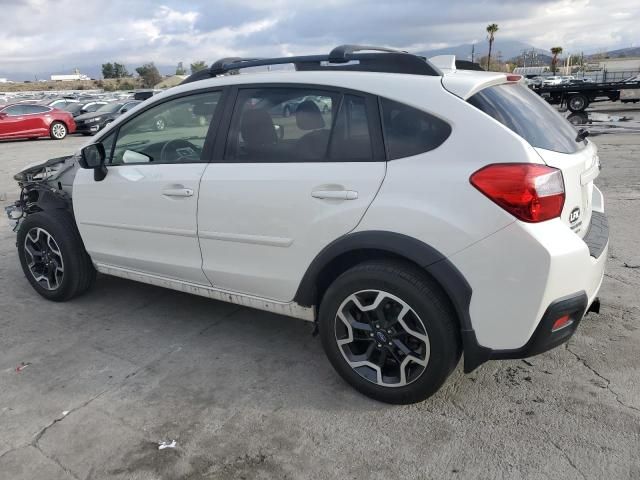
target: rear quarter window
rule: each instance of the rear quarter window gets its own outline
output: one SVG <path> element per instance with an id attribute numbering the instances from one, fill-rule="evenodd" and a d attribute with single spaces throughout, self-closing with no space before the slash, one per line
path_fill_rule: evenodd
<path id="1" fill-rule="evenodd" d="M 381 98 L 380 100 L 385 143 L 389 160 L 397 159 L 425 153 L 438 147 L 448 138 L 451 132 L 451 126 L 444 121 L 423 111 L 389 99 Z"/>
<path id="2" fill-rule="evenodd" d="M 498 85 L 486 88 L 469 98 L 468 103 L 487 114 L 520 136 L 534 147 L 567 154 L 574 153 L 584 147 L 584 142 L 576 142 L 576 132 L 569 122 L 565 119 L 544 100 L 528 88 L 519 84 L 512 83 Z"/>

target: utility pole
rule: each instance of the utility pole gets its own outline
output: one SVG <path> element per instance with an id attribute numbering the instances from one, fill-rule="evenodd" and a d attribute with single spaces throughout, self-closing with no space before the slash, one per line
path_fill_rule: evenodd
<path id="1" fill-rule="evenodd" d="M 472 44 L 471 61 L 473 64 L 474 62 L 475 46 L 475 42 L 474 44 Z"/>

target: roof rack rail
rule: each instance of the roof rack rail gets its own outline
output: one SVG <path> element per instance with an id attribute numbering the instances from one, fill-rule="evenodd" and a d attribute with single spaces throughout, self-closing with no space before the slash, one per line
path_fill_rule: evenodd
<path id="1" fill-rule="evenodd" d="M 218 60 L 207 70 L 199 72 L 190 76 L 181 83 L 183 84 L 225 74 L 235 70 L 254 67 L 289 64 L 294 64 L 297 71 L 358 71 L 411 74 L 433 76 L 441 76 L 442 72 L 436 67 L 423 57 L 417 56 L 403 51 L 382 47 L 347 44 L 336 47 L 327 55 L 315 55 L 269 58 L 251 58 L 229 57 Z"/>
<path id="2" fill-rule="evenodd" d="M 334 48 L 329 54 L 328 61 L 332 63 L 338 63 L 351 61 L 349 57 L 353 55 L 353 53 L 364 51 L 371 51 L 391 53 L 399 53 L 408 54 L 408 52 L 384 47 L 369 46 L 361 45 L 345 44 Z"/>

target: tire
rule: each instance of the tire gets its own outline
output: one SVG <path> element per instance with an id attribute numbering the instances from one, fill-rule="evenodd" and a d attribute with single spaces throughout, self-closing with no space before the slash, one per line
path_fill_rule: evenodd
<path id="1" fill-rule="evenodd" d="M 572 112 L 579 112 L 583 111 L 588 107 L 589 103 L 588 98 L 584 95 L 574 95 L 568 98 L 567 104 L 567 108 Z"/>
<path id="2" fill-rule="evenodd" d="M 291 110 L 289 106 L 285 106 L 283 110 L 283 116 L 286 117 L 290 117 L 291 115 Z"/>
<path id="3" fill-rule="evenodd" d="M 54 140 L 61 140 L 66 137 L 68 133 L 68 129 L 66 125 L 62 122 L 58 121 L 54 121 L 50 127 L 50 138 Z"/>
<path id="4" fill-rule="evenodd" d="M 86 251 L 72 215 L 64 210 L 51 210 L 44 212 L 37 212 L 26 217 L 19 227 L 17 238 L 18 253 L 23 272 L 34 289 L 43 297 L 55 301 L 66 301 L 89 290 L 95 281 L 96 273 L 90 258 Z M 28 253 L 40 251 L 40 254 Z M 41 254 L 44 250 L 44 262 Z M 48 246 L 48 252 L 44 245 Z"/>
<path id="5" fill-rule="evenodd" d="M 438 284 L 413 264 L 396 261 L 373 261 L 360 264 L 343 273 L 330 285 L 321 303 L 319 315 L 319 327 L 323 348 L 332 365 L 347 383 L 368 397 L 390 404 L 409 404 L 424 400 L 436 392 L 455 368 L 461 356 L 461 343 L 455 314 L 448 299 Z M 411 350 L 411 356 L 422 363 L 410 360 L 401 352 Z M 381 376 L 372 366 L 377 362 L 382 365 Z M 346 318 L 351 318 L 351 335 L 345 323 Z M 398 310 L 406 311 L 400 324 Z M 360 307 L 376 309 L 365 312 Z M 352 363 L 361 362 L 353 367 L 348 360 L 348 356 Z M 342 317 L 337 317 L 340 310 Z"/>

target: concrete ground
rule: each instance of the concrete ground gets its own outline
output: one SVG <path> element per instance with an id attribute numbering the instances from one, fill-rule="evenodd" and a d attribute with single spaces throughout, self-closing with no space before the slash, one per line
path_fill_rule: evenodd
<path id="1" fill-rule="evenodd" d="M 7 231 L 5 219 L 0 220 L 0 479 L 258 479 L 275 478 L 308 479 L 444 479 L 483 478 L 640 479 L 640 255 L 637 248 L 640 241 L 640 134 L 606 134 L 593 137 L 600 148 L 603 169 L 597 184 L 604 190 L 611 229 L 610 259 L 601 294 L 601 315 L 589 314 L 569 344 L 529 360 L 487 363 L 468 376 L 458 368 L 440 392 L 425 402 L 410 406 L 389 406 L 365 398 L 346 385 L 330 367 L 308 323 L 105 276 L 100 276 L 93 292 L 63 305 L 45 301 L 30 288 L 19 266 L 12 233 Z M 10 176 L 23 165 L 74 150 L 87 139 L 71 137 L 63 141 L 0 142 L 0 190 L 11 199 L 16 195 Z M 159 442 L 176 440 L 175 448 L 158 449 Z M 627 113 L 640 118 L 640 109 L 626 109 Z"/>

